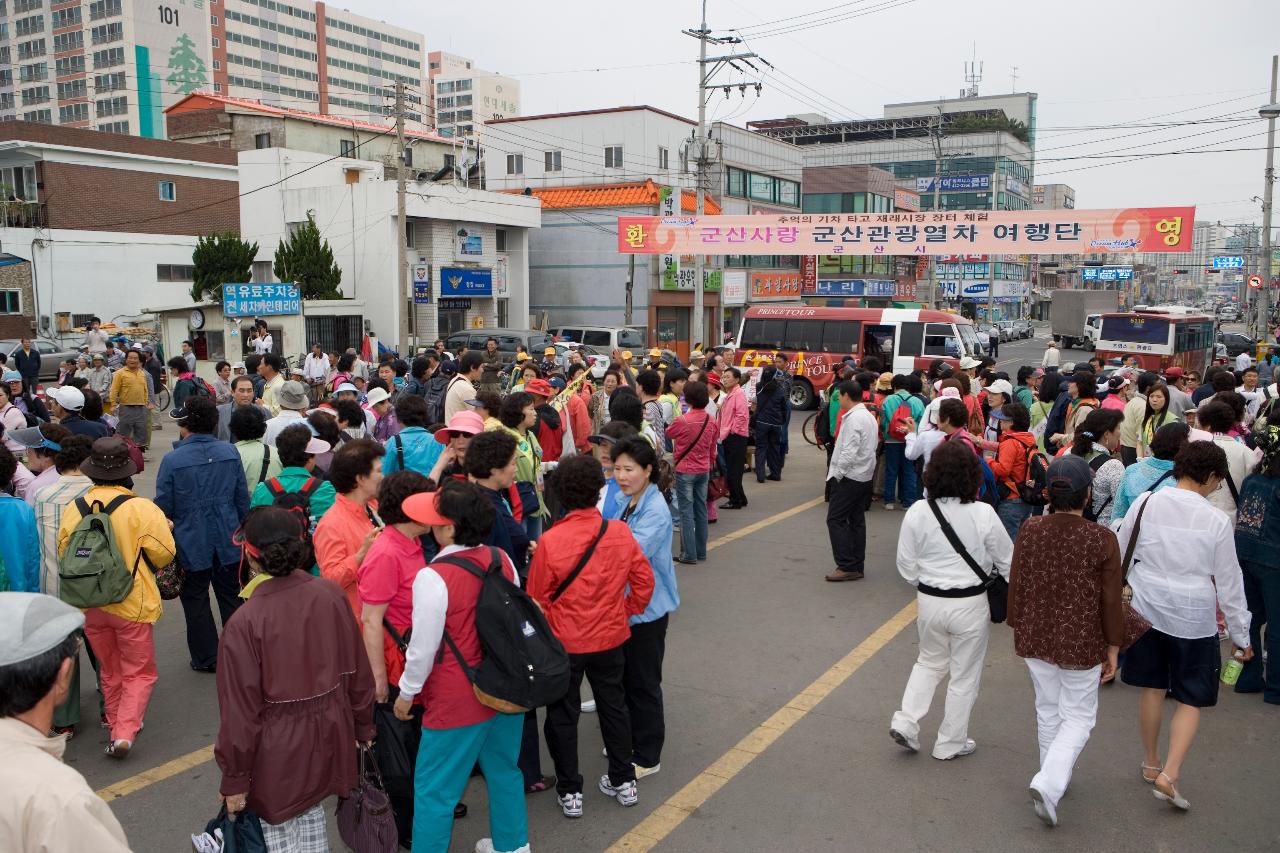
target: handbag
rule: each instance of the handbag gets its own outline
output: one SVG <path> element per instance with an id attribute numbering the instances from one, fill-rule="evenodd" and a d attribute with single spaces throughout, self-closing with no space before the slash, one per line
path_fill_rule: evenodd
<path id="1" fill-rule="evenodd" d="M 707 493 L 709 500 L 719 500 L 729 494 L 726 477 L 720 473 L 715 476 L 711 477 L 708 482 Z"/>
<path id="2" fill-rule="evenodd" d="M 152 572 L 155 579 L 160 596 L 164 600 L 172 600 L 179 597 L 186 575 L 186 570 L 177 564 L 176 558 L 159 567 L 154 566 L 145 551 L 141 551 L 142 556 L 148 567 Z"/>
<path id="3" fill-rule="evenodd" d="M 411 708 L 411 721 L 402 721 L 395 717 L 392 706 L 399 693 L 397 686 L 389 685 L 388 702 L 374 704 L 373 717 L 376 732 L 373 749 L 373 757 L 379 770 L 383 790 L 395 797 L 412 799 L 414 792 L 414 775 L 421 732 L 422 706 L 416 703 Z M 400 635 L 384 617 L 383 625 L 385 631 L 402 653 L 408 648 L 408 637 Z"/>
<path id="4" fill-rule="evenodd" d="M 962 558 L 970 568 L 982 581 L 981 586 L 986 590 L 990 611 L 991 622 L 998 624 L 1004 622 L 1007 616 L 1009 583 L 998 571 L 994 571 L 989 575 L 984 572 L 960 541 L 955 531 L 940 510 L 935 500 L 929 499 L 928 504 L 939 524 L 944 535 L 953 548 Z"/>
<path id="5" fill-rule="evenodd" d="M 336 821 L 341 839 L 354 853 L 394 853 L 398 846 L 398 833 L 388 794 L 383 787 L 379 771 L 370 749 L 362 746 L 359 750 L 359 775 L 356 788 L 347 797 L 340 797 L 335 812 Z"/>
<path id="6" fill-rule="evenodd" d="M 1150 499 L 1149 495 L 1138 510 L 1122 564 L 1123 585 L 1121 598 L 1124 615 L 1124 634 L 1120 647 L 1121 652 L 1125 651 L 1153 627 L 1148 620 L 1131 606 L 1132 589 L 1126 580 L 1133 558 L 1140 531 L 1142 517 Z"/>
<path id="7" fill-rule="evenodd" d="M 234 816 L 228 813 L 224 802 L 217 816 L 206 824 L 205 834 L 214 839 L 221 839 L 221 853 L 268 853 L 260 820 L 255 813 L 247 809 Z"/>

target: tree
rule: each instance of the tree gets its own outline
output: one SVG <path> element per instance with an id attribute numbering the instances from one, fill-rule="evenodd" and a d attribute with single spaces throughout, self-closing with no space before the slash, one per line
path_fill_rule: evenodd
<path id="1" fill-rule="evenodd" d="M 171 72 L 166 80 L 180 94 L 189 94 L 207 83 L 206 64 L 196 51 L 194 43 L 187 34 L 182 33 L 171 50 L 168 63 Z"/>
<path id="2" fill-rule="evenodd" d="M 957 117 L 948 123 L 945 129 L 948 134 L 970 133 L 984 131 L 1002 131 L 1007 132 L 1024 143 L 1029 140 L 1029 131 L 1026 124 L 1016 119 L 1011 119 L 1004 116 L 980 116 L 970 113 Z"/>
<path id="3" fill-rule="evenodd" d="M 220 300 L 222 284 L 250 282 L 252 276 L 252 265 L 259 249 L 258 244 L 244 241 L 233 231 L 200 237 L 192 256 L 194 282 L 191 293 L 193 301 L 200 302 L 208 295 Z"/>
<path id="4" fill-rule="evenodd" d="M 313 216 L 308 216 L 307 222 L 298 227 L 288 240 L 277 248 L 274 259 L 274 271 L 278 281 L 297 283 L 303 299 L 340 299 L 342 295 L 339 287 L 342 275 L 341 270 L 334 260 L 333 253 L 327 241 L 322 238 Z"/>

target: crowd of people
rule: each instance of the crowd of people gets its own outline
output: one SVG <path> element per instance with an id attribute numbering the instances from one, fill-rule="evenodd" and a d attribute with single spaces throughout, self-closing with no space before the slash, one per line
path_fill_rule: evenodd
<path id="1" fill-rule="evenodd" d="M 508 366 L 492 339 L 484 351 L 444 352 L 442 343 L 406 362 L 389 353 L 372 365 L 351 351 L 333 359 L 318 344 L 294 372 L 256 330 L 244 363 L 217 363 L 212 383 L 200 378 L 190 346 L 167 362 L 173 408 L 159 417 L 178 437 L 159 462 L 153 499 L 136 493 L 132 479 L 143 470 L 160 383 L 146 366 L 156 358 L 142 346 L 125 350 L 104 380 L 70 370 L 45 392 L 51 410 L 6 430 L 0 456 L 0 548 L 8 592 L 1 607 L 50 608 L 62 633 L 38 632 L 20 669 L 26 687 L 0 710 L 59 745 L 83 733 L 78 646 L 68 639 L 81 636 L 98 685 L 106 756 L 123 761 L 140 748 L 149 700 L 159 681 L 153 628 L 171 599 L 181 602 L 190 667 L 215 679 L 221 720 L 215 748 L 225 809 L 256 816 L 271 851 L 328 850 L 322 802 L 352 793 L 366 752 L 382 763 L 389 743 L 400 738 L 417 756 L 408 767 L 382 766 L 400 844 L 417 851 L 447 850 L 468 776 L 478 767 L 488 788 L 490 834 L 476 850 L 528 851 L 525 797 L 553 789 L 566 819 L 589 812 L 576 734 L 584 710 L 599 721 L 608 760 L 594 787 L 623 807 L 638 803 L 639 780 L 661 771 L 665 733 L 662 671 L 669 617 L 679 606 L 676 566 L 706 561 L 708 530 L 720 510 L 747 506 L 743 475 L 753 469 L 760 484 L 782 479 L 791 400 L 785 358 L 744 373 L 719 353 L 694 352 L 688 365 L 656 348 L 644 359 L 619 350 L 601 377 L 575 352 L 518 353 Z M 499 572 L 538 604 L 568 663 L 564 694 L 521 713 L 497 712 L 472 687 L 483 652 L 476 617 L 487 572 Z M 125 849 L 118 823 L 103 808 L 92 812 L 101 849 Z M 545 775 L 539 758 L 542 737 L 555 767 Z M 0 682 L 9 683 L 11 657 L 0 662 Z"/>
<path id="2" fill-rule="evenodd" d="M 1007 619 L 1034 686 L 1040 765 L 1028 788 L 1036 815 L 1053 827 L 1077 758 L 1096 723 L 1099 687 L 1117 679 L 1139 688 L 1140 777 L 1158 799 L 1186 811 L 1182 773 L 1203 708 L 1216 705 L 1221 674 L 1237 693 L 1261 693 L 1264 702 L 1280 705 L 1280 669 L 1269 667 L 1259 644 L 1280 655 L 1280 640 L 1269 635 L 1269 616 L 1280 612 L 1280 517 L 1274 509 L 1280 474 L 1280 390 L 1248 360 L 1208 368 L 1202 385 L 1196 373 L 1173 365 L 1160 372 L 1139 369 L 1136 357 L 1106 374 L 1101 360 L 1063 365 L 1053 344 L 1043 367 L 1024 366 L 1010 376 L 989 359 L 964 358 L 905 375 L 878 372 L 879 364 L 848 365 L 838 377 L 819 416 L 818 433 L 828 450 L 828 526 L 835 566 L 827 581 L 855 581 L 865 577 L 865 513 L 878 501 L 887 510 L 904 507 L 897 548 L 897 571 L 917 589 L 919 652 L 889 730 L 894 741 L 913 753 L 921 748 L 920 725 L 943 678 L 950 678 L 943 716 L 931 751 L 945 761 L 971 754 L 978 746 L 968 734 L 992 623 Z M 1167 699 L 1175 706 L 1165 747 L 1159 741 Z M 1221 641 L 1231 640 L 1231 662 L 1222 667 Z"/>

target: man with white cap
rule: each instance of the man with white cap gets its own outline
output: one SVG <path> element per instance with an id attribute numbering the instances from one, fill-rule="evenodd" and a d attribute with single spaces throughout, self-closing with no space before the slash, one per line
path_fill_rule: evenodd
<path id="1" fill-rule="evenodd" d="M 267 421 L 267 431 L 263 438 L 264 443 L 274 447 L 278 434 L 287 427 L 305 421 L 305 411 L 311 406 L 307 388 L 302 382 L 291 380 L 282 384 L 276 393 L 276 402 L 280 410 L 278 414 Z"/>
<path id="2" fill-rule="evenodd" d="M 74 434 L 82 435 L 95 439 L 108 436 L 108 427 L 103 423 L 84 419 L 80 414 L 85 404 L 85 398 L 82 390 L 69 385 L 47 391 L 46 396 L 52 403 L 52 413 L 58 422 Z"/>
<path id="3" fill-rule="evenodd" d="M 68 693 L 85 617 L 80 611 L 50 596 L 34 593 L 0 592 L 0 753 L 6 757 L 0 764 L 0 790 L 7 792 L 0 799 L 0 850 L 15 853 L 88 849 L 98 853 L 128 853 L 129 848 L 123 829 L 104 801 L 95 794 L 81 774 L 61 761 L 67 742 L 66 736 L 48 737 L 54 709 Z"/>

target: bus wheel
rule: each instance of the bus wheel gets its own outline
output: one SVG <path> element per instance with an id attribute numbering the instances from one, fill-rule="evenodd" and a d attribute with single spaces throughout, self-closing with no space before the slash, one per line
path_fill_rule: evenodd
<path id="1" fill-rule="evenodd" d="M 800 379 L 793 379 L 790 391 L 790 402 L 793 409 L 798 410 L 805 410 L 811 408 L 814 404 L 816 399 L 811 385 L 807 381 Z"/>

